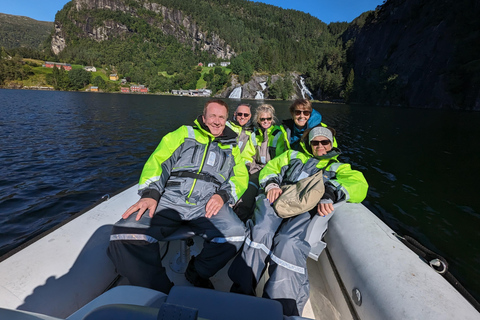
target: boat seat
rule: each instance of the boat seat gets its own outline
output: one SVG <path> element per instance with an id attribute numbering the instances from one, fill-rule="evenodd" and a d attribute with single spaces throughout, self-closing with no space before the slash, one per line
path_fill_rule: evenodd
<path id="1" fill-rule="evenodd" d="M 123 303 L 116 304 L 100 305 L 96 308 L 88 312 L 81 320 L 119 320 L 124 319 L 147 320 L 191 320 L 198 319 L 221 320 L 227 319 L 232 320 L 262 320 L 266 319 L 279 320 L 285 319 L 282 312 L 282 307 L 279 302 L 274 300 L 227 292 L 224 292 L 208 289 L 186 286 L 174 286 L 171 290 L 164 303 L 157 307 L 141 305 L 130 305 Z M 306 319 L 304 318 L 293 318 L 296 319 Z"/>
<path id="2" fill-rule="evenodd" d="M 169 264 L 171 270 L 177 273 L 184 273 L 190 260 L 190 247 L 194 242 L 190 240 L 195 234 L 191 228 L 187 225 L 183 225 L 170 235 L 160 241 L 166 242 L 180 240 L 180 248 L 178 253 L 173 256 Z"/>
<path id="3" fill-rule="evenodd" d="M 191 308 L 198 309 L 198 318 L 213 320 L 222 320 L 226 319 L 233 320 L 243 320 L 247 319 L 252 320 L 276 319 L 280 320 L 283 319 L 283 311 L 282 306 L 279 301 L 264 298 L 260 298 L 247 295 L 220 291 L 202 288 L 186 286 L 173 286 L 167 298 L 166 302 L 171 304 L 187 306 Z"/>
<path id="4" fill-rule="evenodd" d="M 152 307 L 159 308 L 166 300 L 167 295 L 161 292 L 151 289 L 141 287 L 126 285 L 122 285 L 111 289 L 104 293 L 87 304 L 65 319 L 70 320 L 80 320 L 93 310 L 101 306 L 116 304 L 122 304 Z"/>
<path id="5" fill-rule="evenodd" d="M 168 303 L 164 303 L 158 308 L 120 304 L 102 306 L 94 310 L 85 316 L 82 320 L 120 320 L 124 319 L 147 320 L 197 320 L 198 310 L 183 306 L 175 305 Z"/>

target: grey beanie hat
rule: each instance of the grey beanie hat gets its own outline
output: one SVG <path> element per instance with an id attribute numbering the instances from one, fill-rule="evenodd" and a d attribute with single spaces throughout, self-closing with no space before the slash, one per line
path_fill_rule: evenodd
<path id="1" fill-rule="evenodd" d="M 309 144 L 315 137 L 320 136 L 322 136 L 328 138 L 333 145 L 333 136 L 332 131 L 324 127 L 314 127 L 309 133 Z"/>

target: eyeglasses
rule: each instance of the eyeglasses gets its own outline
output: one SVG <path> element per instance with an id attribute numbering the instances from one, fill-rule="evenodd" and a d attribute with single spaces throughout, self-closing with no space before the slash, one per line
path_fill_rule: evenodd
<path id="1" fill-rule="evenodd" d="M 326 146 L 330 144 L 330 140 L 312 140 L 310 143 L 312 147 L 319 146 L 317 145 L 323 144 L 321 145 Z"/>
<path id="2" fill-rule="evenodd" d="M 248 113 L 242 113 L 239 112 L 235 114 L 239 117 L 243 117 L 241 116 L 246 117 L 250 116 L 250 114 Z"/>
<path id="3" fill-rule="evenodd" d="M 300 110 L 296 110 L 294 111 L 296 116 L 298 116 L 302 114 L 303 112 L 303 115 L 308 116 L 310 116 L 311 112 L 311 111 Z"/>
<path id="4" fill-rule="evenodd" d="M 268 121 L 272 121 L 272 117 L 267 117 L 269 118 L 260 118 L 260 122 Z"/>

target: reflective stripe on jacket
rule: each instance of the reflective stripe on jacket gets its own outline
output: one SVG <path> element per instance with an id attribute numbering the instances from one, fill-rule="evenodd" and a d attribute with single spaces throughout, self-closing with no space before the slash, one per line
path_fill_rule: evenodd
<path id="1" fill-rule="evenodd" d="M 192 205 L 204 204 L 215 194 L 227 194 L 228 203 L 232 204 L 236 203 L 248 186 L 248 173 L 236 143 L 236 135 L 233 131 L 226 127 L 222 136 L 216 138 L 209 132 L 202 128 L 198 120 L 195 120 L 195 126 L 183 126 L 163 137 L 160 143 L 145 164 L 139 182 L 139 194 L 141 195 L 148 190 L 154 190 L 175 204 L 181 202 Z M 186 176 L 181 176 L 180 172 L 186 172 Z"/>

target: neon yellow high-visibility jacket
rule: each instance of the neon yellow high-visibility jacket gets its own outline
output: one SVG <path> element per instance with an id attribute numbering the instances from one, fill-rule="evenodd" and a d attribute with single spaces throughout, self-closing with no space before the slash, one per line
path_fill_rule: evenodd
<path id="1" fill-rule="evenodd" d="M 226 125 L 232 129 L 238 136 L 237 140 L 237 144 L 240 150 L 240 154 L 244 159 L 246 164 L 251 164 L 255 155 L 255 145 L 256 141 L 255 138 L 255 134 L 251 131 L 239 125 L 233 121 L 227 121 Z"/>
<path id="2" fill-rule="evenodd" d="M 256 140 L 255 149 L 256 149 L 255 158 L 254 158 L 256 163 L 263 166 L 270 160 L 278 156 L 287 150 L 285 141 L 281 126 L 273 125 L 268 128 L 269 129 L 256 128 L 254 132 Z M 266 143 L 267 148 L 263 148 L 262 144 Z"/>
<path id="3" fill-rule="evenodd" d="M 301 142 L 303 152 L 293 150 L 289 150 L 267 163 L 260 173 L 260 187 L 264 189 L 268 185 L 273 183 L 279 186 L 295 183 L 302 179 L 312 175 L 322 169 L 324 170 L 323 176 L 325 184 L 325 195 L 334 202 L 343 200 L 356 203 L 363 201 L 366 196 L 368 188 L 368 184 L 363 174 L 359 171 L 351 169 L 350 164 L 342 163 L 337 160 L 340 150 L 334 148 L 324 156 L 316 157 L 306 148 L 303 142 Z"/>
<path id="4" fill-rule="evenodd" d="M 167 201 L 179 206 L 205 205 L 213 194 L 219 194 L 226 203 L 235 204 L 246 189 L 248 184 L 248 173 L 236 142 L 237 135 L 229 128 L 225 128 L 222 135 L 215 138 L 203 123 L 201 115 L 195 121 L 195 126 L 182 126 L 176 130 L 164 136 L 159 145 L 146 162 L 139 181 L 139 194 L 143 197 L 147 197 L 159 200 L 160 196 Z"/>

